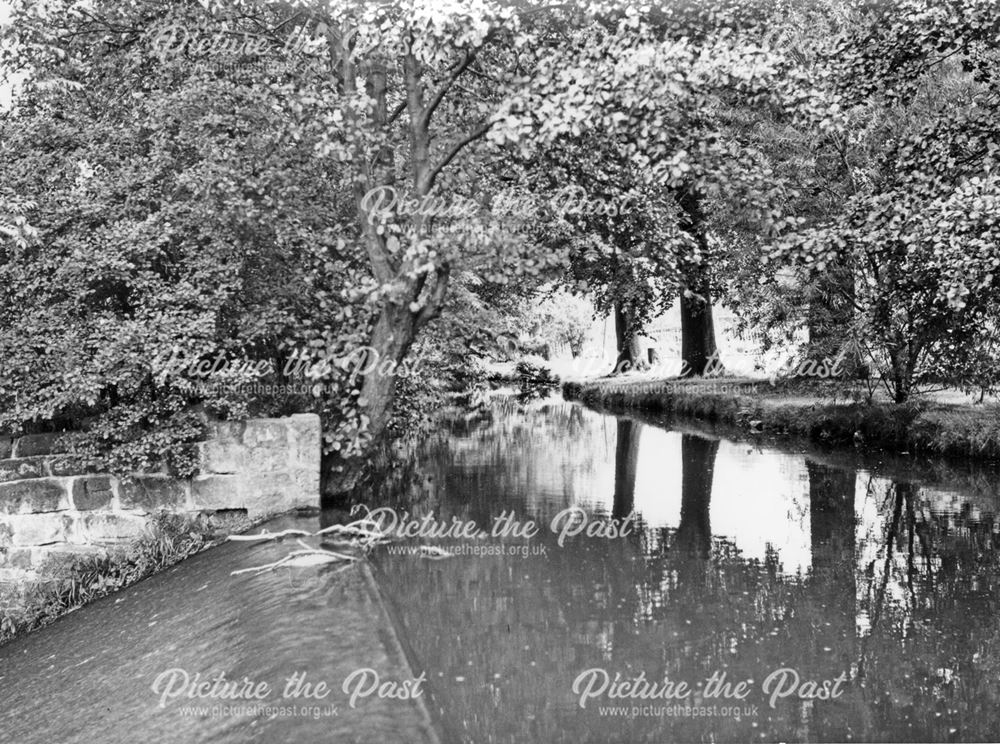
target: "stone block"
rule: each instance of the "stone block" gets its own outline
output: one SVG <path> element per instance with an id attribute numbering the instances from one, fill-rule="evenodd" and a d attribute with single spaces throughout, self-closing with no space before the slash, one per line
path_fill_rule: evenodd
<path id="1" fill-rule="evenodd" d="M 0 435 L 0 459 L 4 459 L 12 457 L 15 438 L 8 434 Z"/>
<path id="2" fill-rule="evenodd" d="M 318 483 L 315 495 L 306 494 L 289 472 L 250 475 L 208 475 L 196 477 L 192 483 L 192 500 L 194 508 L 205 511 L 244 509 L 250 518 L 279 513 L 305 506 L 318 505 Z"/>
<path id="3" fill-rule="evenodd" d="M 246 426 L 246 422 L 242 421 L 214 421 L 209 424 L 208 429 L 208 436 L 210 440 L 242 443 L 244 433 Z"/>
<path id="4" fill-rule="evenodd" d="M 296 498 L 301 500 L 308 501 L 308 506 L 319 506 L 320 502 L 320 472 L 318 466 L 315 468 L 296 468 L 289 472 L 291 476 L 297 492 Z"/>
<path id="5" fill-rule="evenodd" d="M 244 461 L 246 473 L 270 473 L 287 470 L 289 461 L 289 437 L 287 421 L 272 419 L 248 420 L 243 439 L 245 447 Z"/>
<path id="6" fill-rule="evenodd" d="M 0 483 L 0 514 L 27 514 L 51 512 L 69 509 L 68 495 L 64 486 L 58 479 L 42 478 Z"/>
<path id="7" fill-rule="evenodd" d="M 293 494 L 296 489 L 295 483 L 288 472 L 264 474 L 247 478 L 248 496 L 263 496 L 271 498 L 283 498 L 287 495 Z"/>
<path id="8" fill-rule="evenodd" d="M 68 516 L 56 513 L 50 514 L 28 514 L 11 516 L 7 518 L 12 534 L 11 541 L 13 547 L 38 546 L 66 542 L 71 520 Z"/>
<path id="9" fill-rule="evenodd" d="M 321 448 L 321 426 L 319 416 L 315 414 L 298 414 L 292 416 L 289 423 L 290 463 L 293 468 L 308 468 L 315 469 L 318 475 L 320 466 Z"/>
<path id="10" fill-rule="evenodd" d="M 150 513 L 160 510 L 167 510 L 185 507 L 187 502 L 187 490 L 182 480 L 165 476 L 135 475 L 122 481 L 119 488 L 121 509 Z"/>
<path id="11" fill-rule="evenodd" d="M 236 440 L 230 439 L 213 439 L 199 444 L 199 468 L 202 473 L 215 473 L 222 474 L 239 472 L 246 469 L 246 448 Z"/>
<path id="12" fill-rule="evenodd" d="M 146 519 L 142 516 L 101 512 L 89 512 L 78 516 L 74 519 L 68 534 L 71 543 L 78 545 L 111 545 L 130 542 L 146 534 Z"/>
<path id="13" fill-rule="evenodd" d="M 81 459 L 68 455 L 62 455 L 49 458 L 47 462 L 50 474 L 54 476 L 69 476 L 89 474 L 98 472 L 94 465 L 85 465 Z"/>
<path id="14" fill-rule="evenodd" d="M 272 445 L 287 446 L 288 439 L 286 422 L 281 419 L 251 419 L 246 422 L 245 429 L 243 433 L 243 443 L 249 446 L 260 445 Z"/>
<path id="15" fill-rule="evenodd" d="M 204 475 L 196 476 L 192 481 L 192 504 L 195 509 L 210 511 L 244 508 L 245 479 L 240 475 L 219 475 Z"/>
<path id="16" fill-rule="evenodd" d="M 72 504 L 75 509 L 81 511 L 90 511 L 98 509 L 110 509 L 114 495 L 114 488 L 113 479 L 106 475 L 97 475 L 93 476 L 84 476 L 75 478 L 72 483 Z"/>
<path id="17" fill-rule="evenodd" d="M 0 548 L 8 547 L 12 545 L 12 534 L 13 534 L 11 526 L 8 521 L 0 521 Z"/>
<path id="18" fill-rule="evenodd" d="M 0 482 L 5 482 L 17 480 L 44 477 L 46 474 L 44 458 L 17 458 L 15 459 L 6 459 L 0 460 Z"/>
<path id="19" fill-rule="evenodd" d="M 245 465 L 244 472 L 248 474 L 265 474 L 286 471 L 289 466 L 289 452 L 287 444 L 283 445 L 271 444 L 260 444 L 247 447 L 244 457 Z"/>
<path id="20" fill-rule="evenodd" d="M 247 488 L 246 507 L 251 517 L 278 513 L 306 506 L 314 506 L 318 504 L 318 488 L 316 498 L 304 493 L 289 472 L 249 476 L 247 480 Z"/>
<path id="21" fill-rule="evenodd" d="M 64 432 L 49 433 L 26 435 L 22 436 L 15 441 L 12 456 L 17 457 L 26 457 L 52 454 L 65 452 L 65 447 L 60 440 L 65 436 Z"/>
<path id="22" fill-rule="evenodd" d="M 14 586 L 19 584 L 22 590 L 25 595 L 30 588 L 26 583 L 38 578 L 37 573 L 33 571 L 27 571 L 22 569 L 4 568 L 0 570 L 0 586 L 9 592 L 17 587 Z"/>

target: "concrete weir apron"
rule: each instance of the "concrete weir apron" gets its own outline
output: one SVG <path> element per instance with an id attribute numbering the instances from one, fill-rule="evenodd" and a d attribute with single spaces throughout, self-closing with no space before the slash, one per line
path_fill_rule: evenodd
<path id="1" fill-rule="evenodd" d="M 204 552 L 160 574 L 63 617 L 50 626 L 0 648 L 0 741 L 21 744 L 213 742 L 438 742 L 420 685 L 421 696 L 401 695 L 402 683 L 420 675 L 410 668 L 366 563 L 360 561 L 338 572 L 339 565 L 285 568 L 260 574 L 231 575 L 231 571 L 274 562 L 300 547 L 292 540 L 263 543 L 232 542 Z M 313 532 L 319 528 L 318 518 L 288 517 L 264 525 L 272 532 L 292 527 Z M 355 700 L 342 686 L 353 673 Z"/>

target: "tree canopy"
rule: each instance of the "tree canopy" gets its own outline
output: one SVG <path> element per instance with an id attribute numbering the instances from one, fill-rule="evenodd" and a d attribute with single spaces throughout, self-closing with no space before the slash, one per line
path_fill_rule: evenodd
<path id="1" fill-rule="evenodd" d="M 229 417 L 310 409 L 323 413 L 329 489 L 347 488 L 356 462 L 392 429 L 394 417 L 419 414 L 442 388 L 416 376 L 402 383 L 392 368 L 419 357 L 443 367 L 521 322 L 523 302 L 560 287 L 593 297 L 599 312 L 617 312 L 628 336 L 679 298 L 690 372 L 701 373 L 715 346 L 710 304 L 719 299 L 768 330 L 812 325 L 825 308 L 834 346 L 850 342 L 899 402 L 930 382 L 972 386 L 1000 378 L 986 349 L 996 348 L 1000 254 L 995 233 L 998 12 L 989 0 L 624 2 L 356 1 L 221 2 L 17 0 L 0 38 L 0 71 L 19 80 L 13 107 L 0 118 L 0 427 L 24 428 L 55 421 L 83 429 L 78 450 L 124 469 L 168 465 L 186 471 L 206 413 Z M 211 359 L 228 362 L 229 384 L 211 388 L 193 369 Z M 285 362 L 291 354 L 315 365 L 308 376 Z"/>

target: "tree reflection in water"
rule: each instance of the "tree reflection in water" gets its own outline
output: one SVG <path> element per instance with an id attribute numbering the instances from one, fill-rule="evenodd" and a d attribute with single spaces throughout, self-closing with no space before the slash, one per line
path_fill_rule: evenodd
<path id="1" fill-rule="evenodd" d="M 443 429 L 410 454 L 409 465 L 387 473 L 389 493 L 369 496 L 443 518 L 475 519 L 484 528 L 504 509 L 544 526 L 537 538 L 505 544 L 545 546 L 546 555 L 467 556 L 432 562 L 381 552 L 374 556 L 379 582 L 393 609 L 418 671 L 427 671 L 428 691 L 450 738 L 471 742 L 615 742 L 801 740 L 928 741 L 987 739 L 1000 728 L 997 710 L 997 531 L 993 502 L 955 492 L 933 491 L 933 484 L 887 480 L 868 471 L 828 466 L 799 455 L 808 481 L 808 514 L 801 515 L 810 552 L 804 570 L 787 571 L 778 536 L 789 524 L 764 525 L 777 535 L 757 558 L 748 554 L 742 533 L 712 534 L 713 511 L 726 502 L 715 474 L 722 457 L 742 457 L 749 463 L 792 456 L 772 450 L 739 448 L 696 434 L 646 439 L 642 423 L 602 416 L 564 403 L 509 407 Z M 576 675 L 592 666 L 660 682 L 664 676 L 695 683 L 720 670 L 732 681 L 753 679 L 758 716 L 705 718 L 601 716 L 596 700 L 581 710 L 570 688 Z M 640 507 L 638 531 L 621 539 L 569 538 L 561 549 L 545 524 L 560 508 L 575 504 L 611 519 Z M 758 690 L 765 675 L 780 667 L 792 667 L 805 679 L 831 679 L 846 671 L 851 680 L 844 695 L 836 701 L 781 700 L 770 710 Z M 652 495 L 637 496 L 637 483 L 657 485 L 665 502 L 681 505 L 674 517 L 652 524 L 640 511 Z M 787 491 L 788 484 L 773 476 L 770 482 L 746 481 L 747 500 Z M 668 473 L 669 462 L 680 464 L 679 479 Z M 662 441 L 680 452 L 657 449 Z"/>

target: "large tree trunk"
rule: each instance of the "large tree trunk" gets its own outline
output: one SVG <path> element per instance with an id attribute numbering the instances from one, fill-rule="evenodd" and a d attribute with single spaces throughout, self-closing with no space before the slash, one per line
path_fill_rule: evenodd
<path id="1" fill-rule="evenodd" d="M 695 292 L 703 298 L 681 295 L 680 304 L 682 343 L 682 359 L 684 372 L 689 375 L 705 375 L 710 369 L 710 364 L 714 368 L 718 367 L 718 352 L 715 340 L 714 324 L 707 283 L 706 281 L 701 288 L 689 287 L 690 291 Z"/>
<path id="2" fill-rule="evenodd" d="M 889 362 L 888 377 L 885 383 L 895 403 L 903 403 L 908 400 L 913 391 L 916 367 L 921 351 L 921 345 L 909 340 L 905 331 L 901 328 L 897 328 L 891 333 L 890 337 L 886 342 L 886 350 Z"/>
<path id="3" fill-rule="evenodd" d="M 352 372 L 358 372 L 362 381 L 360 397 L 364 413 L 368 418 L 367 430 L 371 438 L 369 451 L 378 446 L 385 438 L 392 415 L 396 392 L 396 368 L 405 357 L 417 335 L 414 313 L 396 304 L 387 303 L 382 310 L 372 333 L 369 346 L 375 353 L 357 360 Z M 338 452 L 331 452 L 323 456 L 323 496 L 338 497 L 353 489 L 361 473 L 361 459 L 344 457 Z"/>
<path id="4" fill-rule="evenodd" d="M 413 314 L 406 308 L 401 308 L 397 305 L 389 304 L 384 308 L 374 329 L 371 339 L 371 347 L 377 351 L 377 364 L 370 362 L 364 375 L 361 395 L 369 421 L 368 427 L 372 437 L 372 444 L 376 446 L 385 435 L 392 414 L 396 390 L 396 368 L 406 355 L 416 337 L 417 330 Z"/>
<path id="5" fill-rule="evenodd" d="M 617 356 L 614 373 L 618 374 L 638 369 L 645 369 L 648 365 L 643 355 L 642 347 L 633 314 L 620 303 L 616 302 L 614 308 Z"/>
<path id="6" fill-rule="evenodd" d="M 409 351 L 421 328 L 440 312 L 449 281 L 449 270 L 444 266 L 434 274 L 434 284 L 424 297 L 426 277 L 404 292 L 402 300 L 386 301 L 381 310 L 370 338 L 369 346 L 375 353 L 357 364 L 351 371 L 357 371 L 361 383 L 359 401 L 368 420 L 366 430 L 369 441 L 366 451 L 372 451 L 385 440 L 392 416 L 396 393 L 397 370 Z M 361 473 L 363 457 L 343 457 L 338 451 L 323 455 L 321 492 L 325 497 L 340 497 L 354 488 Z M 420 309 L 410 309 L 416 303 Z"/>
<path id="7" fill-rule="evenodd" d="M 890 349 L 891 359 L 891 368 L 890 387 L 894 402 L 898 404 L 904 403 L 909 399 L 912 388 L 912 364 L 907 355 L 907 350 L 904 346 L 901 350 Z"/>
<path id="8" fill-rule="evenodd" d="M 366 91 L 373 101 L 370 124 L 352 116 L 347 123 L 367 135 L 373 132 L 388 137 L 372 161 L 366 155 L 355 160 L 354 196 L 358 222 L 374 279 L 382 286 L 393 286 L 392 296 L 384 297 L 369 343 L 375 354 L 363 366 L 359 403 L 367 419 L 368 452 L 383 441 L 391 419 L 396 392 L 396 367 L 404 358 L 421 329 L 440 312 L 449 284 L 450 264 L 439 260 L 431 271 L 416 269 L 414 259 L 406 257 L 397 237 L 391 246 L 388 232 L 376 226 L 365 196 L 374 188 L 394 187 L 396 181 L 395 154 L 388 134 L 394 120 L 389 115 L 386 65 L 382 59 L 368 59 L 359 65 L 350 41 L 354 31 L 346 21 L 341 29 L 328 28 L 328 39 L 342 90 L 354 93 L 361 73 Z M 429 195 L 439 174 L 463 148 L 485 136 L 488 128 L 479 127 L 434 164 L 432 160 L 430 122 L 441 96 L 427 101 L 426 71 L 416 56 L 409 52 L 403 58 L 404 80 L 409 136 L 409 162 L 412 172 L 412 196 L 418 199 Z M 352 489 L 358 481 L 364 459 L 359 455 L 344 456 L 338 451 L 324 455 L 321 490 L 324 496 L 339 496 Z M 412 233 L 405 231 L 403 240 L 423 234 L 425 217 L 418 213 L 408 218 Z"/>
<path id="9" fill-rule="evenodd" d="M 711 291 L 707 264 L 709 249 L 704 215 L 699 194 L 690 187 L 678 195 L 678 202 L 685 215 L 681 227 L 693 237 L 703 258 L 702 262 L 687 271 L 680 299 L 683 375 L 704 375 L 707 371 L 720 372 L 711 302 Z"/>

